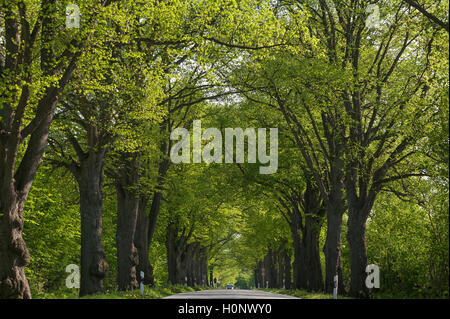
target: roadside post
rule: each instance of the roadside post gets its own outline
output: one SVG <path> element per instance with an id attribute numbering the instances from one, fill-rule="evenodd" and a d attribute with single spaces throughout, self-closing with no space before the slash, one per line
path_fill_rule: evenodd
<path id="1" fill-rule="evenodd" d="M 144 294 L 144 272 L 142 271 L 140 271 L 140 288 L 141 298 L 143 298 Z"/>
<path id="2" fill-rule="evenodd" d="M 334 282 L 333 295 L 333 299 L 337 299 L 338 283 L 338 275 L 335 275 L 334 278 Z"/>

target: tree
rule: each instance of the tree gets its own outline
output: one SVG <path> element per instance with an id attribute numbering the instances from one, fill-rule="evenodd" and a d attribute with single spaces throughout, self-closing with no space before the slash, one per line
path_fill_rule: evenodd
<path id="1" fill-rule="evenodd" d="M 24 268 L 29 262 L 29 253 L 22 236 L 23 224 L 23 208 L 38 168 L 41 163 L 55 109 L 59 98 L 65 87 L 70 81 L 82 51 L 85 47 L 92 44 L 88 36 L 101 8 L 109 5 L 114 1 L 105 1 L 101 4 L 85 4 L 87 10 L 95 13 L 84 23 L 80 32 L 68 30 L 59 21 L 58 16 L 62 6 L 53 0 L 44 0 L 31 3 L 27 1 L 1 1 L 1 21 L 5 26 L 3 30 L 0 61 L 1 95 L 0 158 L 1 163 L 0 178 L 1 187 L 0 204 L 0 232 L 1 236 L 0 257 L 0 296 L 4 298 L 31 298 L 29 286 L 24 273 Z"/>
<path id="2" fill-rule="evenodd" d="M 437 26 L 444 29 L 448 32 L 449 32 L 449 23 L 447 20 L 447 22 L 437 16 L 437 15 L 430 11 L 425 7 L 425 6 L 429 3 L 425 2 L 422 4 L 418 2 L 420 1 L 410 0 L 405 0 L 405 3 L 406 2 L 413 7 L 423 14 L 425 17 L 431 21 Z M 431 3 L 431 7 L 440 7 L 441 3 L 439 2 L 437 3 Z M 444 13 L 446 9 L 448 14 L 448 5 L 447 3 L 447 8 L 444 7 Z M 447 18 L 448 20 L 448 16 L 447 14 Z M 445 1 L 444 4 L 445 6 Z"/>

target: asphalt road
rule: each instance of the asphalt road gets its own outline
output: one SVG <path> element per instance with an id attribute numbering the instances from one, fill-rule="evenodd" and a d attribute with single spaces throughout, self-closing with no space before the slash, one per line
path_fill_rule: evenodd
<path id="1" fill-rule="evenodd" d="M 230 290 L 222 289 L 211 289 L 213 290 L 208 290 L 192 292 L 182 293 L 169 296 L 163 299 L 301 299 L 296 297 L 285 295 L 280 294 L 276 294 L 258 290 L 246 290 L 234 289 Z"/>

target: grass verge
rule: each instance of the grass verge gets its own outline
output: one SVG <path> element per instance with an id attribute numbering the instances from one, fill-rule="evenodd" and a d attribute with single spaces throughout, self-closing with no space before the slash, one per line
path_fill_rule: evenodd
<path id="1" fill-rule="evenodd" d="M 304 299 L 331 299 L 333 298 L 332 294 L 328 294 L 321 292 L 308 292 L 304 290 L 300 290 L 296 289 L 297 290 L 276 289 L 257 289 L 264 291 L 273 293 L 280 294 L 288 295 L 298 297 Z M 339 299 L 351 299 L 351 298 L 343 296 L 338 296 Z"/>
<path id="2" fill-rule="evenodd" d="M 175 285 L 177 286 L 155 287 L 144 287 L 144 296 L 141 298 L 140 294 L 140 290 L 128 291 L 107 290 L 103 293 L 86 296 L 80 298 L 78 295 L 79 293 L 79 289 L 66 289 L 68 288 L 47 292 L 40 292 L 33 294 L 33 298 L 36 299 L 158 299 L 175 294 L 186 292 L 200 291 L 201 290 L 210 289 L 207 287 L 188 287 Z"/>

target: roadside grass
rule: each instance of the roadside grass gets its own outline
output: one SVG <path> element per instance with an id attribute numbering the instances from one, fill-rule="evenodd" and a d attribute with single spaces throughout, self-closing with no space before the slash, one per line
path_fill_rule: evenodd
<path id="1" fill-rule="evenodd" d="M 429 298 L 434 299 L 449 299 L 447 292 L 440 296 L 436 296 L 432 294 L 426 294 L 418 292 L 414 292 L 402 293 L 401 292 L 391 293 L 383 291 L 373 291 L 370 299 L 425 299 Z M 265 291 L 273 293 L 289 295 L 297 297 L 304 299 L 331 299 L 333 298 L 332 294 L 327 294 L 319 292 L 308 292 L 304 290 L 296 290 L 274 289 L 257 289 L 260 290 Z M 356 299 L 348 296 L 338 295 L 338 299 Z"/>
<path id="2" fill-rule="evenodd" d="M 304 290 L 300 290 L 296 289 L 297 290 L 276 289 L 267 289 L 263 288 L 265 289 L 258 289 L 256 290 L 260 290 L 273 293 L 280 294 L 288 295 L 298 297 L 304 299 L 331 299 L 333 298 L 332 294 L 328 294 L 320 292 L 309 292 Z M 338 296 L 338 299 L 352 299 L 352 298 L 344 296 Z"/>
<path id="3" fill-rule="evenodd" d="M 141 298 L 140 294 L 140 290 L 128 291 L 107 290 L 103 293 L 85 296 L 80 298 L 78 295 L 79 293 L 79 289 L 74 289 L 62 288 L 58 290 L 47 292 L 37 292 L 32 295 L 34 299 L 154 299 L 158 299 L 175 294 L 186 292 L 200 291 L 201 290 L 210 289 L 207 287 L 188 287 L 177 285 L 173 286 L 153 287 L 144 287 L 144 296 Z"/>
<path id="4" fill-rule="evenodd" d="M 448 291 L 445 291 L 441 294 L 437 294 L 429 291 L 417 290 L 412 290 L 414 291 L 404 292 L 399 291 L 397 292 L 381 291 L 375 292 L 372 296 L 373 299 L 449 299 Z"/>

